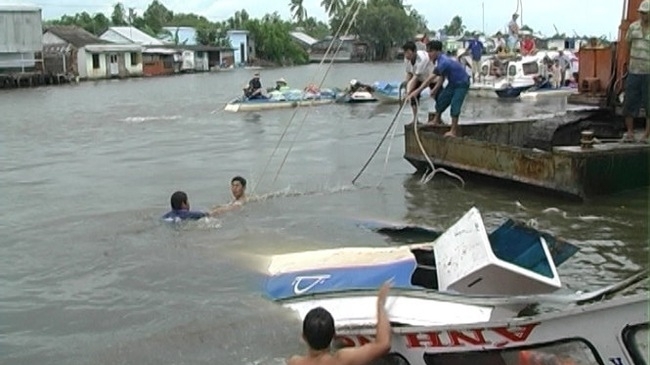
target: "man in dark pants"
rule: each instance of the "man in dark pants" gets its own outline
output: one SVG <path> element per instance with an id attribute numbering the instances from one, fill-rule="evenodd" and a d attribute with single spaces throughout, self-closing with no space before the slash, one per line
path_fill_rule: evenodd
<path id="1" fill-rule="evenodd" d="M 640 19 L 631 24 L 626 35 L 626 40 L 629 44 L 630 53 L 628 67 L 628 74 L 625 83 L 625 89 L 624 112 L 626 116 L 625 122 L 627 131 L 624 137 L 624 141 L 629 142 L 634 141 L 633 121 L 638 115 L 641 109 L 645 109 L 646 123 L 645 132 L 642 141 L 647 143 L 650 136 L 650 99 L 649 95 L 650 73 L 650 21 L 649 17 L 650 7 L 650 0 L 645 0 L 640 5 L 638 10 Z"/>

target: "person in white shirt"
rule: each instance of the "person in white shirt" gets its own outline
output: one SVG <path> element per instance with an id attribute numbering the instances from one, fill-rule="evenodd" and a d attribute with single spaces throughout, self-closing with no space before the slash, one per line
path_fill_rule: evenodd
<path id="1" fill-rule="evenodd" d="M 406 85 L 406 95 L 410 95 L 415 90 L 420 89 L 423 83 L 429 80 L 433 72 L 434 66 L 429 57 L 428 52 L 418 50 L 414 42 L 408 41 L 403 46 L 406 74 L 406 78 L 403 85 Z M 415 123 L 417 119 L 417 107 L 419 103 L 420 96 L 419 92 L 416 96 L 410 97 L 410 101 L 413 112 L 413 119 L 412 123 Z"/>
<path id="2" fill-rule="evenodd" d="M 520 30 L 518 24 L 517 25 L 518 14 L 512 14 L 512 18 L 508 25 L 508 46 L 509 52 L 514 53 L 518 43 L 519 39 L 519 34 Z"/>

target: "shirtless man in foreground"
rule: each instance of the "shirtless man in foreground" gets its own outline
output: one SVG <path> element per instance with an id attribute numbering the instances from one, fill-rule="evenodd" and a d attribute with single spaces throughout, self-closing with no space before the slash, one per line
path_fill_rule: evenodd
<path id="1" fill-rule="evenodd" d="M 213 209 L 210 213 L 211 215 L 215 215 L 223 213 L 234 209 L 242 206 L 247 200 L 245 192 L 247 183 L 246 179 L 240 176 L 234 176 L 231 181 L 231 191 L 233 199 L 229 204 L 222 206 L 217 207 Z"/>
<path id="2" fill-rule="evenodd" d="M 330 346 L 335 334 L 334 319 L 328 311 L 321 307 L 315 308 L 308 312 L 303 322 L 302 336 L 308 347 L 306 356 L 294 356 L 288 360 L 288 365 L 364 365 L 380 358 L 389 352 L 391 347 L 391 326 L 384 307 L 390 284 L 386 283 L 380 288 L 377 299 L 377 323 L 375 340 L 360 347 L 350 347 L 341 349 L 334 353 L 330 353 Z"/>

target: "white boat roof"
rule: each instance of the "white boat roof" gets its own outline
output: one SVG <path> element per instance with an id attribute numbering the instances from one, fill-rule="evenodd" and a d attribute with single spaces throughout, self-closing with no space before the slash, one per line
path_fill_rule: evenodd
<path id="1" fill-rule="evenodd" d="M 398 247 L 375 248 L 371 247 L 350 247 L 325 250 L 318 250 L 276 255 L 270 257 L 270 262 L 267 270 L 269 275 L 278 275 L 284 273 L 306 270 L 333 269 L 337 268 L 358 267 L 393 263 L 404 260 L 413 261 L 414 257 L 410 250 L 413 246 L 400 246 Z"/>

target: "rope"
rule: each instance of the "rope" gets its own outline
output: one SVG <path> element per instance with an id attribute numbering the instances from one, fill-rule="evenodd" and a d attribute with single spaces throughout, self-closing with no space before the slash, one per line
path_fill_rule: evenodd
<path id="1" fill-rule="evenodd" d="M 306 119 L 309 114 L 307 111 L 302 119 L 300 123 L 292 141 L 276 173 L 272 182 L 272 186 L 276 182 L 283 167 L 298 137 Z M 342 41 L 339 41 L 338 46 L 332 57 L 328 66 L 318 86 L 320 90 L 326 79 L 328 74 L 331 69 L 334 62 L 334 59 L 340 50 L 343 43 Z M 357 8 L 352 17 L 345 32 L 344 36 L 347 36 L 350 31 L 359 12 L 363 3 L 359 2 L 357 5 Z M 353 8 L 351 6 L 350 10 Z"/>
<path id="2" fill-rule="evenodd" d="M 456 174 L 451 172 L 444 168 L 436 168 L 425 149 L 423 145 L 419 136 L 417 124 L 414 124 L 414 133 L 420 150 L 431 168 L 430 173 L 428 169 L 423 175 L 420 181 L 425 184 L 432 180 L 437 172 L 441 172 L 451 177 L 458 179 L 461 183 L 463 188 L 465 185 L 465 181 L 460 176 Z M 420 109 L 419 108 L 419 103 L 416 98 L 416 110 Z"/>
<path id="3" fill-rule="evenodd" d="M 295 116 L 297 114 L 298 108 L 295 108 L 294 112 L 285 127 L 280 137 L 266 163 L 259 178 L 256 182 L 251 191 L 251 195 L 254 193 L 262 180 L 265 174 L 272 159 L 277 151 L 289 128 L 292 123 Z M 352 9 L 352 6 L 346 13 L 334 36 L 320 62 L 318 66 L 318 70 L 322 66 L 326 59 L 335 41 L 339 39 L 339 35 Z M 316 79 L 316 73 L 312 78 L 310 83 Z"/>
<path id="4" fill-rule="evenodd" d="M 401 103 L 399 108 L 397 112 L 391 122 L 388 128 L 385 132 L 380 141 L 366 162 L 361 169 L 353 179 L 351 184 L 355 184 L 356 180 L 360 177 L 375 156 L 378 151 L 390 132 L 398 118 L 401 114 L 403 107 L 405 103 Z"/>

